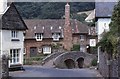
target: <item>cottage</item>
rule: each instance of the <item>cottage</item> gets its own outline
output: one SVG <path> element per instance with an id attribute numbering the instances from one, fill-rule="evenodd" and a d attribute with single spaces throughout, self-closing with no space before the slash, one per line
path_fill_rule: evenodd
<path id="1" fill-rule="evenodd" d="M 70 19 L 70 5 L 67 3 L 65 6 L 65 19 L 41 19 L 43 20 L 37 19 L 28 19 L 24 20 L 28 28 L 25 35 L 25 47 L 27 55 L 27 57 L 31 57 L 35 56 L 39 54 L 51 54 L 53 52 L 57 52 L 70 51 L 74 45 L 80 45 L 80 51 L 85 52 L 87 52 L 87 48 L 86 48 L 89 43 L 90 40 L 88 39 L 89 35 L 88 31 L 89 27 L 86 25 L 82 23 L 75 19 Z M 57 51 L 54 50 L 57 49 Z"/>
<path id="2" fill-rule="evenodd" d="M 23 63 L 24 46 L 24 33 L 27 28 L 27 27 L 21 17 L 14 4 L 14 3 L 9 4 L 11 5 L 7 5 L 7 2 L 4 1 L 0 3 L 1 4 L 0 7 L 1 5 L 0 10 L 1 20 L 0 35 L 0 41 L 1 39 L 0 43 L 1 45 L 0 52 L 1 50 L 1 55 L 4 54 L 8 54 L 10 56 L 11 60 L 9 62 L 9 66 L 10 68 L 17 67 L 22 67 Z"/>

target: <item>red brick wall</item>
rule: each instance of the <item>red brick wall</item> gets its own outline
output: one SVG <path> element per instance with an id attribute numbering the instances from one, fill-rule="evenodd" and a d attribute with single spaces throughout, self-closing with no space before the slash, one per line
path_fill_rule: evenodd
<path id="1" fill-rule="evenodd" d="M 63 44 L 62 41 L 62 40 L 61 38 L 59 42 L 53 42 L 53 40 L 54 39 L 44 39 L 41 41 L 37 41 L 34 39 L 32 40 L 25 40 L 24 45 L 24 46 L 26 49 L 27 57 L 30 57 L 30 47 L 33 47 L 42 48 L 43 45 L 48 45 L 52 46 L 53 43 L 55 43 Z"/>
<path id="2" fill-rule="evenodd" d="M 73 35 L 73 42 L 72 40 L 73 44 L 80 44 L 80 35 Z"/>

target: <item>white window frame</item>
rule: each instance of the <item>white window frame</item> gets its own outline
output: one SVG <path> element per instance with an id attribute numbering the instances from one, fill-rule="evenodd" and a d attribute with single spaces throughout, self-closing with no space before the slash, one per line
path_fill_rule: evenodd
<path id="1" fill-rule="evenodd" d="M 91 39 L 90 38 L 89 43 L 91 47 L 95 47 L 96 45 L 96 39 Z"/>
<path id="2" fill-rule="evenodd" d="M 12 30 L 11 33 L 11 37 L 14 39 L 18 38 L 18 31 Z"/>
<path id="3" fill-rule="evenodd" d="M 85 40 L 85 36 L 84 35 L 80 35 L 80 40 L 83 41 Z"/>
<path id="4" fill-rule="evenodd" d="M 26 52 L 26 48 L 23 48 L 23 53 L 25 56 Z"/>
<path id="5" fill-rule="evenodd" d="M 52 37 L 53 39 L 53 41 L 59 41 L 60 35 L 59 33 L 53 33 Z"/>
<path id="6" fill-rule="evenodd" d="M 43 39 L 43 34 L 41 33 L 37 33 L 36 32 L 35 37 L 37 41 L 42 41 Z"/>
<path id="7" fill-rule="evenodd" d="M 43 49 L 43 54 L 51 54 L 51 47 L 49 46 L 44 46 Z"/>
<path id="8" fill-rule="evenodd" d="M 10 49 L 10 58 L 11 56 L 10 64 L 19 64 L 20 62 L 20 49 Z"/>

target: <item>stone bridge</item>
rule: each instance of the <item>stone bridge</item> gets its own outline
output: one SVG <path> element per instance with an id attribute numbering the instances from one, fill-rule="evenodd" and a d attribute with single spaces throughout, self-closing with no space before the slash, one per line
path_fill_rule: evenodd
<path id="1" fill-rule="evenodd" d="M 91 66 L 91 61 L 97 57 L 94 55 L 82 52 L 78 52 L 74 51 L 75 52 L 70 52 L 60 53 L 59 55 L 53 54 L 50 56 L 49 56 L 46 58 L 47 62 L 45 61 L 44 60 L 45 63 L 43 64 L 47 64 L 48 61 L 49 62 L 48 66 L 53 65 L 55 66 L 53 67 L 60 68 L 69 68 L 67 69 L 76 68 L 80 68 L 87 67 Z M 51 56 L 54 56 L 52 60 Z M 47 60 L 50 59 L 49 61 Z"/>

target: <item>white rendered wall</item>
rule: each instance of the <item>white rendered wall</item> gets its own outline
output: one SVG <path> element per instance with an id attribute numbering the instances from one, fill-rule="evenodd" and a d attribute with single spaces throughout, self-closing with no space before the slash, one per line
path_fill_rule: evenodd
<path id="1" fill-rule="evenodd" d="M 101 18 L 97 20 L 99 21 L 97 23 L 98 33 L 98 42 L 101 38 L 101 34 L 105 31 L 103 30 L 109 31 L 109 25 L 111 21 L 111 18 Z M 106 26 L 105 24 L 106 22 Z"/>
<path id="2" fill-rule="evenodd" d="M 7 0 L 0 0 L 0 14 L 3 14 L 7 8 Z"/>
<path id="3" fill-rule="evenodd" d="M 11 41 L 12 37 L 11 36 L 11 30 L 2 30 L 2 54 L 6 53 L 10 55 L 10 49 L 20 49 L 20 63 L 18 64 L 23 64 L 23 57 L 24 43 L 24 38 L 23 31 L 19 31 L 18 33 L 18 37 L 20 41 Z"/>

